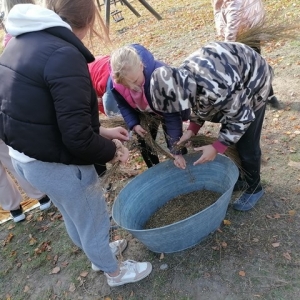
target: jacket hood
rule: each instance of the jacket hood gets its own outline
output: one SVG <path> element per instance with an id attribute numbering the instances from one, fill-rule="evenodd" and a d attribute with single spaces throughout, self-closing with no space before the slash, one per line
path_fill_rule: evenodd
<path id="1" fill-rule="evenodd" d="M 157 111 L 165 113 L 171 113 L 180 112 L 192 108 L 195 102 L 197 87 L 196 81 L 195 80 L 188 71 L 182 68 L 174 68 L 166 66 L 156 68 L 152 74 L 150 84 L 150 92 L 153 106 Z"/>
<path id="2" fill-rule="evenodd" d="M 13 36 L 17 36 L 25 33 L 44 30 L 45 29 L 53 27 L 65 27 L 71 30 L 71 28 L 69 24 L 65 22 L 53 11 L 34 4 L 16 4 L 10 11 L 7 17 L 5 24 L 6 29 L 9 34 Z"/>

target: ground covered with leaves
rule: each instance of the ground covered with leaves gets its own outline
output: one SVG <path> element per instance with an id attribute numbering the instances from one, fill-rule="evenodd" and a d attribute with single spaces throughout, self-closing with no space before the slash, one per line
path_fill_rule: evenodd
<path id="1" fill-rule="evenodd" d="M 155 254 L 124 230 L 113 228 L 111 232 L 111 239 L 122 237 L 128 238 L 129 245 L 120 259 L 149 260 L 153 265 L 153 271 L 149 277 L 136 284 L 129 284 L 116 288 L 109 288 L 103 274 L 92 272 L 90 263 L 82 252 L 74 246 L 68 237 L 59 211 L 54 206 L 46 212 L 35 211 L 28 213 L 26 221 L 20 224 L 6 223 L 0 226 L 0 258 L 1 262 L 0 279 L 0 299 L 39 299 L 128 300 L 142 299 L 157 300 L 166 299 L 183 300 L 214 299 L 214 300 L 285 299 L 298 300 L 300 293 L 300 241 L 299 236 L 300 220 L 299 216 L 300 178 L 300 123 L 299 119 L 300 103 L 300 41 L 281 41 L 264 46 L 263 54 L 275 70 L 274 91 L 281 103 L 281 110 L 267 109 L 261 141 L 263 155 L 262 178 L 265 194 L 254 209 L 245 213 L 235 211 L 229 206 L 225 219 L 217 231 L 195 247 L 173 254 Z M 163 20 L 157 21 L 137 0 L 129 2 L 142 14 L 140 19 L 118 2 L 116 7 L 121 10 L 125 20 L 117 23 L 111 22 L 110 30 L 112 46 L 103 46 L 95 40 L 93 51 L 96 55 L 109 53 L 113 48 L 130 43 L 141 43 L 152 51 L 157 58 L 176 66 L 191 52 L 216 38 L 210 1 L 197 1 L 193 2 L 185 0 L 149 1 L 153 8 L 162 16 Z M 138 153 L 133 153 L 122 177 L 114 185 L 108 196 L 108 206 L 111 207 L 115 197 L 124 184 L 138 173 L 145 171 L 144 163 Z M 297 17 L 300 9 L 299 1 L 285 0 L 281 1 L 269 0 L 265 2 L 268 13 L 276 15 L 289 22 Z M 214 137 L 218 128 L 213 124 L 207 123 L 201 132 Z M 235 193 L 232 196 L 232 202 L 239 194 Z"/>

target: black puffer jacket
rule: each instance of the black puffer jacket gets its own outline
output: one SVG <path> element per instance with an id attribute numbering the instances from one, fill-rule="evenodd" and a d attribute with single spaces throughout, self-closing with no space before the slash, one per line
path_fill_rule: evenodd
<path id="1" fill-rule="evenodd" d="M 1 103 L 0 124 L 0 136 L 9 146 L 35 159 L 47 162 L 56 162 L 66 164 L 103 164 L 111 160 L 114 156 L 116 149 L 113 142 L 99 135 L 99 122 L 97 98 L 90 79 L 87 63 L 95 60 L 92 55 L 69 29 L 62 27 L 53 27 L 45 30 L 23 34 L 10 41 L 0 58 L 0 99 Z"/>

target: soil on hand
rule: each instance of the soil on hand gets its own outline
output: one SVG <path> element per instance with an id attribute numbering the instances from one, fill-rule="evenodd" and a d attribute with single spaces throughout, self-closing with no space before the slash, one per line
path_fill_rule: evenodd
<path id="1" fill-rule="evenodd" d="M 144 229 L 151 229 L 166 226 L 185 219 L 189 217 L 198 213 L 211 205 L 216 202 L 221 195 L 220 193 L 208 190 L 200 190 L 180 195 L 174 198 L 169 201 L 154 213 L 147 222 Z"/>

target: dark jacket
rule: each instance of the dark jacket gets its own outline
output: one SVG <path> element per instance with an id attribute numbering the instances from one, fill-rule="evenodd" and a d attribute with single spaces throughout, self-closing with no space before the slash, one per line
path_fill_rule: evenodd
<path id="1" fill-rule="evenodd" d="M 8 44 L 0 58 L 0 99 L 1 103 L 0 122 L 0 137 L 10 146 L 16 150 L 40 161 L 82 165 L 98 163 L 103 164 L 111 160 L 114 156 L 116 149 L 113 142 L 99 135 L 99 122 L 97 98 L 90 79 L 87 63 L 95 60 L 92 55 L 69 29 L 62 27 L 53 27 L 45 30 L 23 34 L 11 40 Z"/>

